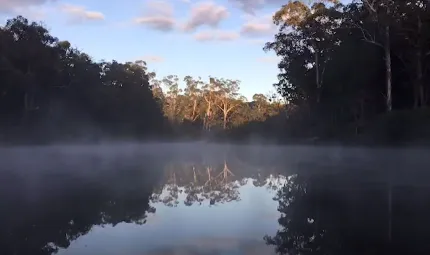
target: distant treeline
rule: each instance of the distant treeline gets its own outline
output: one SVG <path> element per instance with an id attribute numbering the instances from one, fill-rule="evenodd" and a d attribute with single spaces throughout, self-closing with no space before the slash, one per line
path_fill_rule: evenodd
<path id="1" fill-rule="evenodd" d="M 252 102 L 247 102 L 239 93 L 239 81 L 211 78 L 204 82 L 201 78 L 183 77 L 187 87 L 182 91 L 178 86 L 179 78 L 173 75 L 160 79 L 153 73 L 148 72 L 145 61 L 121 63 L 116 61 L 106 62 L 96 62 L 88 55 L 72 47 L 70 42 L 57 39 L 41 24 L 29 21 L 21 16 L 8 20 L 5 26 L 0 28 L 0 116 L 1 140 L 11 142 L 92 141 L 103 139 L 131 139 L 193 137 L 200 138 L 210 130 L 223 130 L 245 124 L 250 121 L 262 121 L 284 110 L 284 105 L 276 96 L 259 94 L 254 95 Z M 162 87 L 166 90 L 163 94 Z"/>
<path id="2" fill-rule="evenodd" d="M 275 94 L 254 94 L 250 102 L 243 96 L 239 93 L 240 87 L 240 81 L 234 80 L 210 77 L 207 81 L 189 76 L 182 78 L 186 85 L 184 89 L 180 89 L 179 85 L 180 79 L 177 75 L 171 75 L 157 80 L 155 73 L 149 73 L 151 86 L 154 95 L 163 110 L 164 115 L 174 129 L 175 134 L 204 136 L 213 130 L 218 135 L 225 132 L 219 132 L 229 130 L 254 122 L 263 122 L 269 118 L 285 112 L 286 108 L 286 103 Z"/>

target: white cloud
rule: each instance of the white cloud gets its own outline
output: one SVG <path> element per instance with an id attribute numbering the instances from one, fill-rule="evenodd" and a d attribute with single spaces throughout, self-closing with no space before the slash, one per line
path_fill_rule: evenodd
<path id="1" fill-rule="evenodd" d="M 273 24 L 271 15 L 265 15 L 264 17 L 258 18 L 245 17 L 245 19 L 247 19 L 243 25 L 240 31 L 240 32 L 242 36 L 251 37 L 265 37 L 263 36 L 273 35 L 276 31 L 276 25 Z"/>
<path id="2" fill-rule="evenodd" d="M 215 36 L 214 37 L 213 33 L 207 31 L 203 31 L 203 32 L 196 33 L 194 36 L 194 38 L 198 41 L 210 41 L 214 40 Z"/>
<path id="3" fill-rule="evenodd" d="M 207 30 L 209 31 L 205 31 L 199 32 L 194 35 L 194 39 L 198 41 L 231 41 L 235 40 L 239 38 L 239 34 L 235 32 L 230 31 L 214 30 Z"/>
<path id="4" fill-rule="evenodd" d="M 174 17 L 174 13 L 173 6 L 169 3 L 162 1 L 148 1 L 145 10 L 142 16 L 134 19 L 134 23 L 143 25 L 156 30 L 165 31 L 170 31 L 174 29 L 176 22 Z"/>
<path id="5" fill-rule="evenodd" d="M 214 28 L 218 26 L 222 20 L 226 19 L 230 15 L 226 7 L 216 4 L 212 2 L 202 2 L 194 5 L 191 9 L 191 13 L 189 19 L 184 26 L 184 31 L 192 31 L 201 26 L 208 26 Z"/>
<path id="6" fill-rule="evenodd" d="M 230 41 L 235 40 L 239 38 L 239 34 L 237 32 L 233 32 L 223 31 L 224 32 L 220 32 L 217 36 L 218 40 L 225 41 Z"/>
<path id="7" fill-rule="evenodd" d="M 0 13 L 14 13 L 19 10 L 20 11 L 21 11 L 26 8 L 28 8 L 34 6 L 40 6 L 51 2 L 55 2 L 57 0 L 0 0 Z"/>
<path id="8" fill-rule="evenodd" d="M 69 21 L 73 23 L 79 23 L 87 21 L 104 20 L 105 18 L 104 14 L 100 12 L 96 11 L 91 11 L 82 6 L 78 6 L 66 4 L 65 4 L 60 7 L 61 10 L 69 16 Z"/>

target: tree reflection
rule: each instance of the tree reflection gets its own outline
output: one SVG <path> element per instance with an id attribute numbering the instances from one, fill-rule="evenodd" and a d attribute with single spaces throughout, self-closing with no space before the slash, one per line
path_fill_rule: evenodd
<path id="1" fill-rule="evenodd" d="M 159 187 L 156 188 L 152 197 L 152 202 L 157 203 L 163 203 L 167 206 L 171 207 L 175 207 L 181 203 L 179 202 L 181 194 L 184 205 L 189 206 L 196 204 L 201 205 L 206 202 L 210 205 L 215 205 L 221 203 L 225 203 L 240 200 L 240 195 L 239 188 L 247 184 L 250 177 L 254 186 L 259 187 L 266 187 L 272 190 L 280 186 L 279 175 L 274 174 L 273 168 L 265 168 L 261 166 L 254 166 L 244 165 L 242 161 L 229 160 L 225 159 L 217 161 L 215 160 L 201 162 L 195 161 L 188 161 L 188 163 L 181 161 L 173 161 L 166 165 L 164 173 L 164 180 Z"/>
<path id="2" fill-rule="evenodd" d="M 184 204 L 189 207 L 195 203 L 201 204 L 207 199 L 211 204 L 228 202 L 240 199 L 238 190 L 239 186 L 232 178 L 234 174 L 229 168 L 226 160 L 221 168 L 217 165 L 188 164 L 182 162 L 177 164 L 169 163 L 165 170 L 165 180 L 161 185 L 162 187 L 155 190 L 151 200 L 154 202 L 161 202 L 170 207 L 176 207 L 179 203 L 178 199 L 180 194 L 185 195 Z"/>
<path id="3" fill-rule="evenodd" d="M 278 254 L 329 254 L 429 254 L 430 248 L 426 238 L 430 232 L 428 216 L 430 212 L 430 188 L 426 185 L 419 185 L 413 182 L 406 183 L 402 180 L 396 180 L 393 185 L 389 175 L 369 176 L 369 172 L 358 171 L 349 169 L 335 173 L 329 169 L 318 169 L 312 173 L 304 171 L 289 177 L 287 183 L 278 192 L 275 198 L 279 203 L 278 209 L 281 215 L 278 221 L 281 228 L 274 236 L 265 236 L 266 243 L 275 246 Z"/>
<path id="4" fill-rule="evenodd" d="M 116 165 L 117 168 L 110 167 L 106 168 L 82 160 L 81 169 L 70 169 L 66 165 L 56 166 L 63 169 L 38 170 L 36 175 L 27 175 L 22 172 L 0 171 L 4 185 L 0 188 L 0 222 L 1 226 L 0 235 L 0 254 L 52 254 L 63 248 L 67 248 L 73 240 L 88 233 L 96 225 L 115 225 L 123 222 L 127 223 L 142 224 L 146 222 L 147 213 L 155 213 L 155 208 L 149 206 L 149 198 L 153 188 L 153 183 L 157 182 L 158 177 L 138 165 L 126 164 Z M 145 166 L 149 168 L 161 167 L 156 165 Z"/>

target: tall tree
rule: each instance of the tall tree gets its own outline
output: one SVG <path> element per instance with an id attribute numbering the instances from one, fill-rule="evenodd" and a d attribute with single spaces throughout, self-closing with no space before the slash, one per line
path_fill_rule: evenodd
<path id="1" fill-rule="evenodd" d="M 209 83 L 204 84 L 202 88 L 203 90 L 203 97 L 206 103 L 206 108 L 205 112 L 203 125 L 205 130 L 210 130 L 211 124 L 215 113 L 214 110 L 215 105 L 216 101 L 217 86 L 216 82 L 214 78 L 210 77 L 209 82 Z"/>
<path id="2" fill-rule="evenodd" d="M 185 78 L 184 76 L 184 81 L 186 82 L 185 95 L 190 102 L 189 106 L 191 110 L 189 112 L 187 117 L 188 117 L 190 121 L 194 122 L 199 117 L 198 106 L 199 100 L 201 97 L 201 87 L 203 83 L 200 77 L 197 80 L 190 76 L 186 76 Z"/>
<path id="3" fill-rule="evenodd" d="M 217 79 L 214 81 L 217 87 L 217 97 L 216 106 L 221 110 L 223 117 L 223 129 L 226 129 L 229 115 L 233 109 L 239 105 L 236 101 L 238 96 L 239 86 L 240 82 L 236 80 L 221 79 Z"/>
<path id="4" fill-rule="evenodd" d="M 177 115 L 179 111 L 179 95 L 181 92 L 181 90 L 178 83 L 179 82 L 179 78 L 175 75 L 170 75 L 165 77 L 164 77 L 162 81 L 164 86 L 167 88 L 166 97 L 166 102 L 165 104 L 167 116 L 170 121 L 175 122 L 177 121 Z"/>

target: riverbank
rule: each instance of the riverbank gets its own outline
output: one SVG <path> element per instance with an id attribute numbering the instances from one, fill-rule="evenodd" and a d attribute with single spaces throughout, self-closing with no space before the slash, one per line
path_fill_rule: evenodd
<path id="1" fill-rule="evenodd" d="M 257 132 L 250 129 L 242 128 L 225 133 L 221 133 L 211 142 L 251 144 L 269 144 L 290 145 L 294 144 L 301 145 L 334 145 L 376 147 L 407 147 L 412 146 L 425 147 L 430 146 L 430 109 L 422 109 L 410 111 L 394 111 L 388 114 L 384 114 L 376 117 L 359 126 L 354 123 L 340 128 L 328 135 L 313 135 L 305 137 L 290 137 L 285 135 L 287 126 L 275 128 L 271 127 L 265 128 L 265 123 L 262 123 L 256 128 Z"/>
<path id="2" fill-rule="evenodd" d="M 225 132 L 221 130 L 209 132 L 203 135 L 190 133 L 185 134 L 168 132 L 163 134 L 157 134 L 138 137 L 132 136 L 115 136 L 103 134 L 102 132 L 91 132 L 95 129 L 89 129 L 85 136 L 81 135 L 75 136 L 58 136 L 54 139 L 50 136 L 41 134 L 32 136 L 28 134 L 24 135 L 17 133 L 13 136 L 6 137 L 3 133 L 3 137 L 0 144 L 4 146 L 25 145 L 79 144 L 94 144 L 135 143 L 184 143 L 195 142 L 229 144 L 276 145 L 302 145 L 325 146 L 349 146 L 372 147 L 430 147 L 430 109 L 421 109 L 423 110 L 405 111 L 396 111 L 389 114 L 378 116 L 359 127 L 354 124 L 341 128 L 335 132 L 328 136 L 323 136 L 293 137 L 286 135 L 287 124 L 283 123 L 276 127 L 273 123 L 260 122 L 255 129 L 255 122 L 253 128 L 242 127 L 237 129 L 229 130 Z"/>

